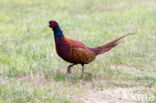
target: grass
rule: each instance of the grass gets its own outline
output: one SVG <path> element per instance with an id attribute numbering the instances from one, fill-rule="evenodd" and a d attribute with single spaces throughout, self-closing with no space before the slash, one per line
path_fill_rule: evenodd
<path id="1" fill-rule="evenodd" d="M 155 0 L 140 0 L 142 1 L 134 0 L 78 0 L 80 1 L 72 0 L 43 0 L 45 1 L 37 0 L 0 0 L 0 75 L 0 103 L 75 103 L 86 103 L 82 96 L 87 95 L 88 91 L 93 91 L 93 95 L 95 90 L 102 91 L 108 88 L 140 88 L 141 91 L 145 91 L 141 94 L 149 94 L 156 97 L 156 67 L 156 47 L 155 49 L 156 41 L 156 13 L 155 15 L 156 8 L 156 4 Z M 129 32 L 135 32 L 136 34 L 125 39 L 124 43 L 123 43 L 109 52 L 102 55 L 98 56 L 94 62 L 85 66 L 87 74 L 82 78 L 80 77 L 81 71 L 80 66 L 76 66 L 74 67 L 71 75 L 66 74 L 66 68 L 69 64 L 60 59 L 56 54 L 52 31 L 47 26 L 49 20 L 57 20 L 61 26 L 66 36 L 73 39 L 81 41 L 91 47 L 98 46 Z M 149 103 L 155 103 L 156 99 L 149 101 L 142 101 Z M 131 100 L 129 101 L 142 102 L 141 100 Z M 108 95 L 106 92 L 103 96 Z M 111 97 L 110 100 L 115 98 Z"/>

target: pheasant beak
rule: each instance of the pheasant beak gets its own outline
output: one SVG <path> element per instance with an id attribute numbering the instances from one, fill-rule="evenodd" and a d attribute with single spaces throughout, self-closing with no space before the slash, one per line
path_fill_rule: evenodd
<path id="1" fill-rule="evenodd" d="M 46 26 L 50 27 L 50 25 L 48 25 Z"/>

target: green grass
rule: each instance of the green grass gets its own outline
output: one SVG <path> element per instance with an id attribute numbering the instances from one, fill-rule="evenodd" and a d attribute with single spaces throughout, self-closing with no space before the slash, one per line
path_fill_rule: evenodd
<path id="1" fill-rule="evenodd" d="M 143 87 L 142 91 L 146 91 L 145 94 L 150 94 L 156 97 L 156 29 L 156 4 L 155 0 L 94 0 L 43 0 L 45 1 L 37 0 L 0 0 L 0 103 L 75 103 L 84 103 L 85 101 L 80 99 L 90 91 L 96 89 L 100 91 L 104 90 L 107 88 L 134 88 L 138 87 L 139 88 Z M 87 72 L 83 78 L 80 77 L 81 71 L 80 66 L 75 66 L 72 71 L 71 75 L 66 74 L 66 68 L 69 64 L 60 59 L 56 54 L 52 31 L 47 26 L 49 20 L 57 20 L 62 28 L 66 36 L 73 39 L 81 41 L 91 47 L 98 46 L 129 32 L 135 32 L 136 34 L 125 39 L 124 43 L 113 49 L 109 52 L 102 55 L 98 56 L 94 62 L 85 66 L 85 72 Z M 156 99 L 151 102 L 149 101 L 143 101 L 150 103 L 155 103 Z"/>

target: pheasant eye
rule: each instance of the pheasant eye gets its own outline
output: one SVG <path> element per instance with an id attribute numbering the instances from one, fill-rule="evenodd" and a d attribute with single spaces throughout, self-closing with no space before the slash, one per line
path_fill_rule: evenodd
<path id="1" fill-rule="evenodd" d="M 56 25 L 56 23 L 52 22 L 52 27 L 55 27 Z"/>

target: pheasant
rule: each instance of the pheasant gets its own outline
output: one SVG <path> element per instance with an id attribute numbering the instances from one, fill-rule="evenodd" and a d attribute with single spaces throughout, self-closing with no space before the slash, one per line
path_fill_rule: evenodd
<path id="1" fill-rule="evenodd" d="M 102 54 L 110 50 L 114 47 L 118 45 L 122 39 L 129 35 L 133 34 L 134 33 L 129 33 L 118 38 L 107 43 L 103 45 L 92 48 L 87 46 L 84 44 L 78 41 L 70 39 L 64 36 L 64 35 L 59 25 L 56 21 L 52 20 L 50 21 L 49 22 L 49 27 L 52 28 L 54 35 L 54 37 L 56 49 L 57 54 L 64 60 L 71 63 L 67 68 L 67 73 L 71 73 L 71 69 L 74 65 L 81 64 L 82 68 L 82 75 L 84 71 L 84 65 L 89 63 L 95 60 L 96 56 L 100 54 Z"/>

